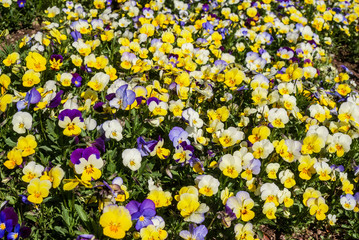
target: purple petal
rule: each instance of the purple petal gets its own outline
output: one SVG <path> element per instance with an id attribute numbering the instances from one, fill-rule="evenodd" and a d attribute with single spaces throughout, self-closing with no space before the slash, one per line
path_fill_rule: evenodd
<path id="1" fill-rule="evenodd" d="M 147 101 L 147 105 L 148 105 L 153 101 L 155 101 L 158 105 L 160 103 L 159 99 L 158 99 L 155 97 L 150 97 Z"/>
<path id="2" fill-rule="evenodd" d="M 28 103 L 23 100 L 19 101 L 18 101 L 16 105 L 16 106 L 18 110 L 19 111 L 20 111 L 26 108 L 27 104 Z"/>
<path id="3" fill-rule="evenodd" d="M 59 119 L 59 120 L 63 121 L 65 117 L 66 116 L 67 116 L 72 120 L 77 117 L 79 117 L 81 121 L 83 121 L 82 114 L 79 110 L 75 109 L 66 109 L 62 111 L 61 112 L 58 117 Z"/>
<path id="4" fill-rule="evenodd" d="M 142 221 L 140 221 L 138 220 L 135 226 L 136 230 L 138 231 L 143 228 L 149 225 L 153 224 L 151 220 L 147 218 L 146 218 Z"/>
<path id="5" fill-rule="evenodd" d="M 175 127 L 172 128 L 169 133 L 169 138 L 173 143 L 173 140 L 181 134 L 184 130 L 183 128 L 175 126 Z"/>
<path id="6" fill-rule="evenodd" d="M 134 200 L 130 201 L 126 206 L 126 207 L 129 211 L 131 215 L 132 215 L 137 212 L 138 212 L 140 204 L 140 203 Z"/>
<path id="7" fill-rule="evenodd" d="M 30 236 L 31 232 L 31 228 L 26 226 L 21 226 L 20 230 L 20 234 L 21 238 L 26 238 Z"/>
<path id="8" fill-rule="evenodd" d="M 117 89 L 116 94 L 117 97 L 119 98 L 123 98 L 125 95 L 128 85 L 126 84 L 124 85 L 123 85 Z"/>
<path id="9" fill-rule="evenodd" d="M 103 106 L 105 103 L 101 102 L 99 102 L 95 104 L 93 108 L 94 108 L 95 111 L 99 112 L 103 112 L 104 111 Z"/>
<path id="10" fill-rule="evenodd" d="M 97 138 L 93 144 L 92 143 L 92 147 L 94 147 L 98 149 L 100 151 L 105 152 L 105 143 L 103 139 L 101 138 Z"/>
<path id="11" fill-rule="evenodd" d="M 81 33 L 75 30 L 76 31 L 73 31 L 70 33 L 72 37 L 73 37 L 75 42 L 79 39 L 83 38 L 82 37 Z"/>
<path id="12" fill-rule="evenodd" d="M 155 205 L 153 201 L 149 199 L 145 199 L 141 204 L 139 211 L 142 212 L 146 209 L 155 209 Z"/>
<path id="13" fill-rule="evenodd" d="M 260 170 L 261 163 L 260 160 L 256 159 L 253 159 L 251 164 L 252 166 L 252 170 L 253 174 L 259 174 Z"/>
<path id="14" fill-rule="evenodd" d="M 62 98 L 61 100 L 61 95 L 62 95 L 64 91 L 62 90 L 60 90 L 56 95 L 50 102 L 47 107 L 50 108 L 55 108 L 60 105 Z"/>
<path id="15" fill-rule="evenodd" d="M 82 155 L 83 158 L 87 159 L 93 154 L 95 154 L 97 159 L 100 158 L 100 153 L 98 149 L 94 147 L 90 147 L 86 148 L 83 152 Z"/>
<path id="16" fill-rule="evenodd" d="M 200 240 L 205 239 L 203 238 L 207 235 L 208 231 L 207 228 L 203 225 L 201 225 L 197 227 L 194 230 L 193 234 L 196 238 L 196 239 Z"/>
<path id="17" fill-rule="evenodd" d="M 8 232 L 12 232 L 11 231 L 13 227 L 13 222 L 12 224 L 13 220 L 11 219 L 7 219 L 5 222 L 6 231 Z"/>
<path id="18" fill-rule="evenodd" d="M 75 150 L 74 150 L 71 155 L 70 158 L 72 163 L 74 164 L 78 164 L 80 163 L 80 159 L 82 156 L 82 152 L 83 154 L 84 149 L 80 148 Z"/>
<path id="19" fill-rule="evenodd" d="M 127 99 L 128 105 L 131 105 L 135 100 L 136 96 L 135 92 L 134 92 L 130 90 L 129 89 L 126 93 L 127 95 Z"/>
<path id="20" fill-rule="evenodd" d="M 25 101 L 27 101 L 31 104 L 35 104 L 39 102 L 41 100 L 41 96 L 39 92 L 37 91 L 35 87 L 31 89 L 27 94 L 25 98 Z"/>
<path id="21" fill-rule="evenodd" d="M 12 207 L 8 207 L 4 209 L 1 211 L 5 214 L 5 218 L 8 219 L 12 219 L 12 225 L 14 226 L 18 224 L 18 217 L 16 213 Z"/>
<path id="22" fill-rule="evenodd" d="M 142 214 L 144 217 L 151 218 L 155 216 L 156 214 L 156 210 L 151 208 L 147 208 L 149 209 L 144 209 L 142 212 Z"/>
<path id="23" fill-rule="evenodd" d="M 105 96 L 105 97 L 107 101 L 110 101 L 117 96 L 116 95 L 115 93 L 111 93 L 111 94 Z"/>

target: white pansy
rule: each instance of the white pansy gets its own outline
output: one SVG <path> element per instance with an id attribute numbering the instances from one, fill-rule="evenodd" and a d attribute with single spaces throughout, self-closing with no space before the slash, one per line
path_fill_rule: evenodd
<path id="1" fill-rule="evenodd" d="M 123 165 L 129 168 L 133 171 L 134 171 L 138 170 L 141 166 L 141 163 L 142 159 L 141 154 L 139 150 L 135 148 L 131 148 L 133 149 L 127 149 L 122 152 Z"/>
<path id="2" fill-rule="evenodd" d="M 26 112 L 18 112 L 14 114 L 12 121 L 13 126 L 13 130 L 18 133 L 21 134 L 26 132 L 26 130 L 30 130 L 32 125 L 32 115 Z"/>

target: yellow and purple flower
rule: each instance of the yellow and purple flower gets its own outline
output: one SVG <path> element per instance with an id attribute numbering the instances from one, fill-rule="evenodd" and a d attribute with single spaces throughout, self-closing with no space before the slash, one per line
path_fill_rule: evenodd
<path id="1" fill-rule="evenodd" d="M 63 134 L 67 136 L 77 136 L 81 133 L 81 129 L 84 129 L 85 125 L 84 123 L 84 119 L 82 118 L 82 114 L 79 110 L 75 109 L 66 109 L 62 111 L 61 112 L 58 117 L 59 121 L 58 125 L 62 128 L 64 128 Z"/>
<path id="2" fill-rule="evenodd" d="M 60 70 L 60 68 L 63 64 L 63 59 L 62 55 L 52 54 L 54 55 L 51 55 L 50 59 L 49 63 L 50 61 L 50 67 L 52 70 L 56 70 L 56 71 Z"/>

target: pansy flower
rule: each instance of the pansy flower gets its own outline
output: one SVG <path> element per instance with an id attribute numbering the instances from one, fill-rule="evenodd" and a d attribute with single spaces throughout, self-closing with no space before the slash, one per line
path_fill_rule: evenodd
<path id="1" fill-rule="evenodd" d="M 153 201 L 149 199 L 146 199 L 141 203 L 133 200 L 129 202 L 126 206 L 126 207 L 129 211 L 131 215 L 132 220 L 137 220 L 135 227 L 137 231 L 151 224 L 152 224 L 151 218 L 155 216 L 156 214 L 155 205 Z"/>
<path id="2" fill-rule="evenodd" d="M 82 77 L 77 73 L 73 73 L 72 76 L 72 81 L 71 79 L 72 85 L 73 83 L 76 87 L 80 87 L 82 84 Z"/>
<path id="3" fill-rule="evenodd" d="M 123 128 L 122 127 L 120 122 L 116 119 L 112 120 L 109 120 L 105 122 L 102 124 L 102 128 L 105 133 L 106 138 L 111 138 L 116 140 L 119 141 L 123 138 L 122 133 Z"/>
<path id="4" fill-rule="evenodd" d="M 101 176 L 101 170 L 99 170 L 103 167 L 104 163 L 100 156 L 99 152 L 96 148 L 90 147 L 82 150 L 80 149 L 75 150 L 71 155 L 71 161 L 75 164 L 74 167 L 76 174 L 81 174 L 81 180 L 86 182 L 87 181 L 96 180 L 100 178 Z"/>
<path id="5" fill-rule="evenodd" d="M 19 112 L 20 111 L 27 107 L 29 110 L 30 105 L 33 104 L 37 104 L 41 99 L 41 95 L 38 90 L 35 87 L 30 90 L 30 91 L 26 93 L 25 99 L 23 100 L 18 101 L 16 105 Z"/>
<path id="6" fill-rule="evenodd" d="M 133 103 L 134 103 L 136 96 L 135 92 L 131 91 L 133 90 L 128 90 L 128 85 L 126 84 L 118 88 L 115 94 L 115 96 L 109 103 L 110 106 L 115 108 L 117 109 L 122 108 L 120 109 L 124 110 Z"/>
<path id="7" fill-rule="evenodd" d="M 185 230 L 182 230 L 179 235 L 184 239 L 202 240 L 204 240 L 206 235 L 207 235 L 208 231 L 205 225 L 200 225 L 197 227 L 196 227 L 192 224 L 190 224 L 189 227 L 189 231 Z"/>
<path id="8" fill-rule="evenodd" d="M 12 232 L 10 231 L 14 228 L 13 227 L 12 219 L 8 219 L 4 210 L 0 214 L 0 238 L 4 237 L 5 233 L 8 232 Z"/>
<path id="9" fill-rule="evenodd" d="M 155 156 L 156 155 L 161 159 L 166 159 L 170 154 L 170 150 L 166 148 L 163 147 L 164 141 L 165 140 L 160 137 L 159 136 L 159 141 L 157 143 L 154 147 L 150 154 L 151 156 Z"/>
<path id="10" fill-rule="evenodd" d="M 26 67 L 29 69 L 33 69 L 34 71 L 39 72 L 46 70 L 46 58 L 45 58 L 40 54 L 36 52 L 29 52 L 28 56 L 25 59 L 26 63 Z"/>
<path id="11" fill-rule="evenodd" d="M 100 224 L 103 228 L 103 231 L 104 235 L 115 239 L 121 239 L 125 237 L 126 233 L 131 227 L 132 226 L 131 215 L 129 211 L 126 207 L 114 205 L 110 205 L 106 207 L 105 207 L 103 213 L 100 218 Z"/>
<path id="12" fill-rule="evenodd" d="M 52 70 L 56 70 L 56 71 L 60 70 L 60 68 L 63 64 L 63 59 L 62 55 L 52 54 L 54 55 L 51 55 L 50 59 L 49 63 L 50 61 L 50 66 Z"/>
<path id="13" fill-rule="evenodd" d="M 81 133 L 81 129 L 84 129 L 85 125 L 84 123 L 84 119 L 82 118 L 82 114 L 79 110 L 75 109 L 66 109 L 62 111 L 61 112 L 58 117 L 59 121 L 58 125 L 62 128 L 64 128 L 63 134 L 67 136 L 77 136 Z"/>
<path id="14" fill-rule="evenodd" d="M 143 137 L 142 138 L 141 136 L 137 138 L 137 148 L 140 152 L 142 157 L 147 156 L 149 155 L 157 144 L 157 141 L 155 140 L 151 140 L 146 142 Z"/>
<path id="15" fill-rule="evenodd" d="M 190 141 L 186 138 L 188 138 L 188 132 L 187 132 L 183 129 L 180 127 L 176 127 L 178 126 L 174 127 L 173 127 L 169 133 L 169 139 L 173 142 L 173 146 L 176 147 L 182 143 L 183 142 L 187 142 L 185 143 L 190 144 Z"/>
<path id="16" fill-rule="evenodd" d="M 28 193 L 30 194 L 27 199 L 29 201 L 35 204 L 39 204 L 42 203 L 43 199 L 49 195 L 49 191 L 52 185 L 50 181 L 48 180 L 40 180 L 39 178 L 35 178 L 31 180 L 27 188 Z"/>

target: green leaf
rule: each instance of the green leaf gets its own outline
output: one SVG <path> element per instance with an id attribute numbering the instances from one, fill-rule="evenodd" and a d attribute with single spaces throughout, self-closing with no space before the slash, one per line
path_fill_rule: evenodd
<path id="1" fill-rule="evenodd" d="M 14 205 L 16 202 L 16 198 L 12 196 L 9 196 L 9 195 L 4 198 L 8 201 L 9 201 L 10 206 L 11 205 Z"/>
<path id="2" fill-rule="evenodd" d="M 82 207 L 83 206 L 77 205 L 79 204 L 75 204 L 75 208 L 80 217 L 83 222 L 87 222 L 88 221 L 88 217 L 86 213 Z"/>
<path id="3" fill-rule="evenodd" d="M 56 231 L 60 233 L 65 236 L 66 236 L 67 233 L 68 235 L 68 230 L 59 226 L 55 226 L 54 229 Z"/>
<path id="4" fill-rule="evenodd" d="M 107 170 L 111 173 L 115 172 L 116 168 L 116 164 L 114 162 L 110 162 L 107 166 Z"/>
<path id="5" fill-rule="evenodd" d="M 11 147 L 15 147 L 17 144 L 17 143 L 13 141 L 9 138 L 6 138 L 5 141 L 6 144 Z"/>
<path id="6" fill-rule="evenodd" d="M 26 218 L 36 223 L 38 220 L 34 215 L 26 214 L 24 214 Z"/>
<path id="7" fill-rule="evenodd" d="M 258 236 L 261 240 L 263 237 L 263 232 L 261 231 L 257 231 Z"/>
<path id="8" fill-rule="evenodd" d="M 66 208 L 62 205 L 62 211 L 61 215 L 63 219 L 67 225 L 68 226 L 70 226 L 70 222 L 69 213 L 68 209 Z"/>
<path id="9" fill-rule="evenodd" d="M 47 146 L 42 145 L 44 146 L 40 146 L 39 149 L 42 149 L 49 152 L 53 151 L 54 150 Z"/>

